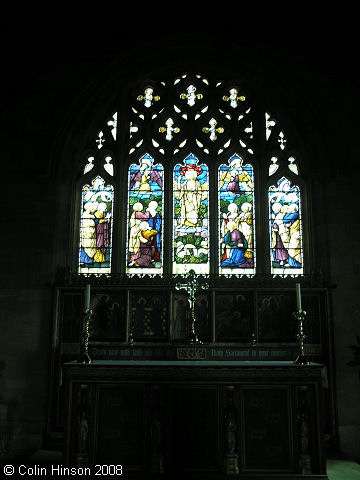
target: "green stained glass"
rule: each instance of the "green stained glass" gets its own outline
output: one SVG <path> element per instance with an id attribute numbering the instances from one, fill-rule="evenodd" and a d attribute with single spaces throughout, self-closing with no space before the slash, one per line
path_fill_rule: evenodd
<path id="1" fill-rule="evenodd" d="M 150 274 L 162 274 L 163 263 L 163 243 L 162 239 L 163 223 L 163 168 L 161 164 L 154 164 L 154 160 L 150 155 L 146 154 L 140 158 L 139 163 L 130 165 L 128 173 L 128 206 L 127 229 L 127 273 L 141 274 L 145 273 Z"/>
<path id="2" fill-rule="evenodd" d="M 235 154 L 230 159 L 228 163 L 220 165 L 218 178 L 219 184 L 218 190 L 219 196 L 219 274 L 246 274 L 250 275 L 255 273 L 255 241 L 254 228 L 255 224 L 254 209 L 254 178 L 252 165 L 247 164 L 243 165 L 243 159 L 239 156 Z"/>
<path id="3" fill-rule="evenodd" d="M 173 234 L 174 243 L 173 246 L 173 273 L 177 274 L 188 273 L 191 269 L 200 274 L 209 274 L 209 225 L 208 221 L 209 217 L 209 190 L 208 169 L 207 165 L 203 164 L 199 165 L 198 159 L 192 153 L 184 160 L 183 164 L 177 164 L 174 169 L 174 211 Z"/>
<path id="4" fill-rule="evenodd" d="M 302 230 L 301 207 L 300 187 L 291 184 L 287 178 L 283 177 L 274 185 L 270 186 L 268 195 L 269 201 L 270 252 L 271 260 L 271 273 L 281 275 L 294 274 L 298 275 L 303 274 Z"/>

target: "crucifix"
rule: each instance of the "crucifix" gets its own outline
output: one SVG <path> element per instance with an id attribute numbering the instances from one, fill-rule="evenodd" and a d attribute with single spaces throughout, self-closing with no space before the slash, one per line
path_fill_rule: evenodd
<path id="1" fill-rule="evenodd" d="M 188 294 L 188 300 L 190 308 L 191 316 L 191 325 L 190 329 L 189 342 L 193 344 L 201 343 L 197 336 L 195 326 L 196 321 L 195 308 L 195 294 L 198 290 L 202 290 L 208 288 L 209 286 L 208 282 L 203 280 L 201 282 L 198 276 L 196 276 L 195 271 L 191 269 L 188 274 L 185 275 L 183 281 L 179 281 L 175 283 L 175 288 L 178 290 L 185 290 Z"/>

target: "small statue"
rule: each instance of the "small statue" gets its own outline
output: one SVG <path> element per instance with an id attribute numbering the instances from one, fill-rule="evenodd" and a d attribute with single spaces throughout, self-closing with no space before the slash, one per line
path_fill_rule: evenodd
<path id="1" fill-rule="evenodd" d="M 153 454 L 159 454 L 161 450 L 161 423 L 157 415 L 155 415 L 153 420 L 151 430 L 151 449 Z"/>
<path id="2" fill-rule="evenodd" d="M 234 454 L 235 452 L 236 440 L 236 423 L 235 421 L 233 409 L 230 409 L 227 416 L 226 423 L 226 427 L 227 449 L 227 453 L 230 454 Z"/>
<path id="3" fill-rule="evenodd" d="M 78 417 L 78 447 L 79 453 L 86 453 L 87 451 L 88 429 L 88 423 L 85 410 L 82 410 Z"/>

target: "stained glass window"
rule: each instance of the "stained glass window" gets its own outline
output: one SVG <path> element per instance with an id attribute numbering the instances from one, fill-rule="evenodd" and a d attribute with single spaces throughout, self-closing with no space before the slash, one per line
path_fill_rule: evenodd
<path id="1" fill-rule="evenodd" d="M 100 274 L 118 272 L 135 275 L 185 274 L 192 270 L 199 274 L 250 276 L 269 272 L 273 275 L 300 275 L 304 274 L 303 223 L 301 208 L 302 160 L 295 137 L 284 121 L 284 117 L 252 103 L 256 96 L 251 83 L 187 72 L 166 78 L 147 80 L 142 84 L 136 83 L 129 93 L 130 103 L 120 115 L 113 109 L 96 125 L 83 152 L 79 174 L 83 176 L 81 195 L 80 247 L 75 246 L 79 273 Z M 113 229 L 117 248 L 116 265 L 111 259 Z M 270 235 L 255 236 L 255 225 L 257 232 L 269 231 Z M 114 191 L 117 199 L 114 218 Z M 121 202 L 125 198 L 127 211 Z M 254 174 L 256 165 L 260 174 Z M 254 199 L 255 190 L 257 197 L 256 206 Z M 123 152 L 121 159 L 117 152 Z"/>
<path id="2" fill-rule="evenodd" d="M 270 186 L 268 196 L 269 204 L 270 248 L 271 273 L 280 275 L 293 274 L 299 275 L 303 273 L 302 229 L 301 206 L 301 201 L 300 188 L 296 185 L 291 185 L 291 182 L 286 177 L 282 177 L 275 185 Z"/>
<path id="3" fill-rule="evenodd" d="M 91 185 L 83 185 L 82 191 L 80 234 L 79 263 L 79 273 L 110 273 L 111 269 L 112 229 L 112 222 L 113 200 L 114 191 L 112 185 L 106 185 L 103 177 L 97 176 L 92 180 Z"/>
<path id="4" fill-rule="evenodd" d="M 176 274 L 188 273 L 191 269 L 200 274 L 209 274 L 209 191 L 208 168 L 206 164 L 199 164 L 198 158 L 191 154 L 187 156 L 182 164 L 177 164 L 174 169 L 174 183 L 173 187 L 174 199 L 174 209 L 173 232 L 174 243 L 173 248 L 173 273 Z"/>
<path id="5" fill-rule="evenodd" d="M 254 184 L 253 169 L 250 164 L 244 164 L 243 160 L 239 155 L 235 154 L 229 160 L 228 164 L 222 164 L 219 168 L 219 248 L 219 273 L 224 274 L 253 274 L 255 270 L 254 202 Z"/>
<path id="6" fill-rule="evenodd" d="M 138 164 L 131 164 L 128 173 L 128 207 L 127 230 L 127 273 L 137 273 L 160 274 L 163 270 L 163 243 L 162 239 L 163 225 L 163 168 L 161 164 L 155 164 L 153 159 L 150 155 L 146 154 L 140 158 Z"/>

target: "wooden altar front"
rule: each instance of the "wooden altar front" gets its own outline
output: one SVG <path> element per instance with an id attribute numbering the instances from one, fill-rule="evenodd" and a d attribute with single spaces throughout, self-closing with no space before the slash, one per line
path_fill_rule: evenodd
<path id="1" fill-rule="evenodd" d="M 324 444 L 322 366 L 318 364 L 298 365 L 287 361 L 133 360 L 96 360 L 89 364 L 71 362 L 64 365 L 64 376 L 66 391 L 64 453 L 66 465 L 81 467 L 98 465 L 122 466 L 122 473 L 128 478 L 169 478 L 173 479 L 212 478 L 217 479 L 235 476 L 244 479 L 263 479 L 326 478 Z"/>

